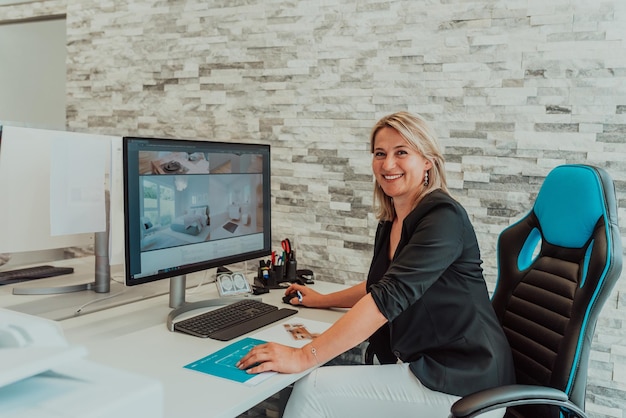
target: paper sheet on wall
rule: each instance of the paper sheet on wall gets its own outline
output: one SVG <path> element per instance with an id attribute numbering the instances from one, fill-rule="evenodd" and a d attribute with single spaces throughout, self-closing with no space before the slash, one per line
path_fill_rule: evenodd
<path id="1" fill-rule="evenodd" d="M 106 231 L 105 192 L 105 181 L 106 163 L 110 150 L 110 142 L 101 140 L 96 137 L 86 134 L 77 136 L 60 134 L 54 139 L 54 146 L 51 150 L 50 169 L 50 222 L 51 236 Z"/>

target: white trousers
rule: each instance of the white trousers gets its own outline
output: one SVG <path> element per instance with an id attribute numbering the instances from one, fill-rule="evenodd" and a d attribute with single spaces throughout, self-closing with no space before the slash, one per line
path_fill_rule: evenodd
<path id="1" fill-rule="evenodd" d="M 321 417 L 398 418 L 405 417 L 420 418 L 448 418 L 450 407 L 459 397 L 431 390 L 425 387 L 410 371 L 408 363 L 389 365 L 331 366 L 318 368 L 295 384 L 285 410 L 284 418 L 317 418 Z M 480 416 L 487 418 L 501 418 L 505 411 L 497 410 Z"/>

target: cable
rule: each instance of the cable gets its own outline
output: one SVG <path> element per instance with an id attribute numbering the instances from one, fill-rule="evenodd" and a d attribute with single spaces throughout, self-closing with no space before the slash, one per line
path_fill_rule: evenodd
<path id="1" fill-rule="evenodd" d="M 192 294 L 196 292 L 205 284 L 215 283 L 216 280 L 205 282 L 209 273 L 209 269 L 206 269 L 204 275 L 198 284 L 191 290 L 186 293 L 191 294 Z"/>
<path id="2" fill-rule="evenodd" d="M 79 306 L 77 310 L 75 311 L 74 316 L 77 316 L 81 314 L 82 309 L 89 305 L 105 300 L 118 296 L 124 293 L 127 290 L 123 290 L 119 292 L 108 296 L 97 299 L 92 300 L 83 304 L 83 305 Z"/>
<path id="3" fill-rule="evenodd" d="M 111 278 L 112 281 L 117 283 L 120 284 L 125 285 L 125 282 L 124 281 L 116 280 L 116 278 L 117 277 L 113 276 Z M 118 280 L 121 277 L 125 277 L 123 276 L 118 276 Z"/>

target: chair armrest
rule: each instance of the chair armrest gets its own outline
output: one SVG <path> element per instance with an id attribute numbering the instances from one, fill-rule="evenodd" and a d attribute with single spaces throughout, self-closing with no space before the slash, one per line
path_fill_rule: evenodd
<path id="1" fill-rule="evenodd" d="M 554 388 L 531 385 L 507 385 L 477 392 L 464 397 L 460 399 L 452 405 L 449 418 L 469 418 L 477 416 L 488 411 L 513 406 L 535 404 L 553 405 L 561 407 L 573 414 L 572 417 L 588 418 L 584 411 L 570 401 L 565 393 Z"/>

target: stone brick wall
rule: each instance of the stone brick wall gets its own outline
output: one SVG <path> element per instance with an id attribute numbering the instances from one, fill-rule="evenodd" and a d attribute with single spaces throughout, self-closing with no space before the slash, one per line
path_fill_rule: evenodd
<path id="1" fill-rule="evenodd" d="M 85 0 L 78 2 L 50 1 L 0 7 L 0 21 L 67 12 L 68 40 L 67 129 L 119 135 L 127 134 L 268 143 L 272 145 L 273 232 L 276 242 L 287 236 L 295 242 L 300 264 L 314 269 L 319 279 L 349 283 L 362 280 L 368 269 L 376 221 L 370 213 L 372 189 L 368 135 L 372 124 L 384 114 L 403 109 L 420 113 L 432 121 L 444 147 L 452 193 L 467 207 L 479 237 L 488 284 L 493 289 L 496 274 L 495 245 L 499 231 L 527 212 L 544 177 L 556 164 L 589 163 L 606 168 L 616 180 L 623 234 L 626 238 L 626 2 L 579 0 L 530 1 L 482 0 L 418 1 L 364 0 L 288 1 L 284 0 L 158 1 Z M 587 409 L 592 417 L 623 417 L 626 409 L 626 304 L 624 279 L 606 305 L 599 322 L 593 348 Z"/>

